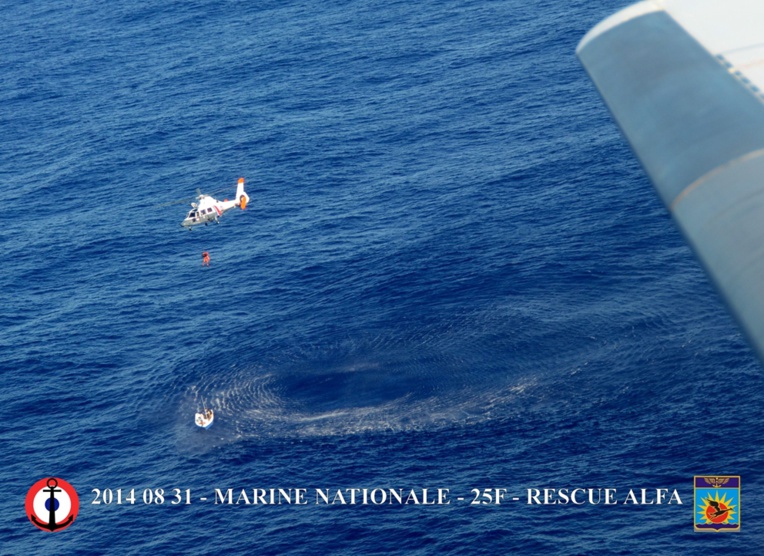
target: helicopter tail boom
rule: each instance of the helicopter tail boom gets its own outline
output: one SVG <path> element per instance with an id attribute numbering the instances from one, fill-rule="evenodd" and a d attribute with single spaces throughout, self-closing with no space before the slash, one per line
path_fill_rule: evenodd
<path id="1" fill-rule="evenodd" d="M 238 181 L 236 193 L 236 199 L 239 205 L 242 210 L 246 208 L 246 206 L 250 199 L 248 195 L 244 189 L 244 184 L 245 180 L 242 176 Z"/>

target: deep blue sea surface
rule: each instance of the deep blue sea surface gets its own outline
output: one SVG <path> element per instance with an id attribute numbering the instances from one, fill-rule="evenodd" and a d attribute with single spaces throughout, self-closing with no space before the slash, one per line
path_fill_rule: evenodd
<path id="1" fill-rule="evenodd" d="M 5 262 L 0 278 L 1 554 L 521 554 L 764 554 L 764 414 L 762 369 L 664 209 L 573 53 L 585 31 L 629 1 L 424 0 L 264 1 L 55 2 L 36 0 L 0 3 L 0 242 Z M 215 489 L 248 489 L 450 489 L 450 505 L 320 504 L 267 506 L 213 504 Z M 693 475 L 741 475 L 740 534 L 694 534 Z M 64 478 L 80 493 L 80 512 L 71 528 L 52 534 L 37 530 L 25 515 L 24 500 L 33 483 L 50 476 Z M 616 488 L 621 501 L 629 489 L 677 489 L 682 505 L 528 505 L 527 489 Z M 220 223 L 186 232 L 180 225 L 196 189 L 232 197 L 238 177 L 245 177 L 251 205 L 225 214 Z M 136 490 L 136 504 L 94 504 L 95 489 Z M 508 489 L 500 505 L 470 505 L 474 489 Z M 206 432 L 193 425 L 193 414 L 204 406 L 215 409 L 216 423 Z M 144 504 L 140 494 L 162 487 L 168 495 L 164 504 Z M 169 504 L 173 487 L 192 493 L 192 504 Z M 212 255 L 209 269 L 200 264 L 203 249 Z"/>

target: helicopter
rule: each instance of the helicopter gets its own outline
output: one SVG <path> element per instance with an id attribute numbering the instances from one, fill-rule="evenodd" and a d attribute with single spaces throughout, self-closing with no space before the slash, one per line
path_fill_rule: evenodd
<path id="1" fill-rule="evenodd" d="M 231 201 L 227 199 L 220 201 L 209 195 L 203 194 L 197 188 L 197 202 L 191 202 L 192 208 L 180 225 L 190 230 L 195 226 L 203 224 L 206 225 L 211 222 L 219 223 L 219 218 L 226 211 L 237 206 L 244 210 L 250 198 L 244 190 L 244 177 L 238 179 L 235 200 Z"/>

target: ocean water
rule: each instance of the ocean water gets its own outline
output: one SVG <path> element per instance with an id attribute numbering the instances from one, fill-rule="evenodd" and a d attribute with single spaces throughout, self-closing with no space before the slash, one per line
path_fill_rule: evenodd
<path id="1" fill-rule="evenodd" d="M 664 209 L 573 53 L 585 31 L 629 1 L 296 1 L 32 2 L 0 4 L 0 160 L 3 264 L 0 348 L 2 432 L 0 554 L 667 554 L 764 552 L 762 369 Z M 741 475 L 740 532 L 734 535 L 693 533 L 693 475 Z M 50 535 L 31 525 L 23 507 L 30 486 L 44 477 L 61 477 L 78 489 L 81 508 L 71 528 Z M 528 489 L 615 488 L 621 503 L 629 489 L 676 490 L 683 504 L 527 504 Z M 242 175 L 252 200 L 246 210 L 226 213 L 219 223 L 187 232 L 179 226 L 196 189 L 230 197 Z M 448 489 L 451 504 L 338 503 L 337 490 Z M 215 504 L 215 488 L 237 497 L 242 489 L 306 489 L 309 504 Z M 508 489 L 500 504 L 471 504 L 475 490 Z M 193 414 L 204 406 L 216 410 L 215 425 L 205 432 L 193 426 Z M 136 502 L 106 503 L 105 490 L 136 493 Z M 331 493 L 333 504 L 316 504 L 315 490 Z M 211 254 L 210 268 L 200 266 L 203 249 Z M 174 488 L 184 503 L 171 504 Z"/>

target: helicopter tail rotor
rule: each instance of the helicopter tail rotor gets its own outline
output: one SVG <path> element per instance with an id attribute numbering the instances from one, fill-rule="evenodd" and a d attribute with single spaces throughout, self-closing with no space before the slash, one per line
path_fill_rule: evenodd
<path id="1" fill-rule="evenodd" d="M 245 179 L 242 176 L 238 181 L 236 195 L 236 199 L 238 202 L 241 209 L 244 210 L 246 207 L 250 199 L 244 188 Z"/>

